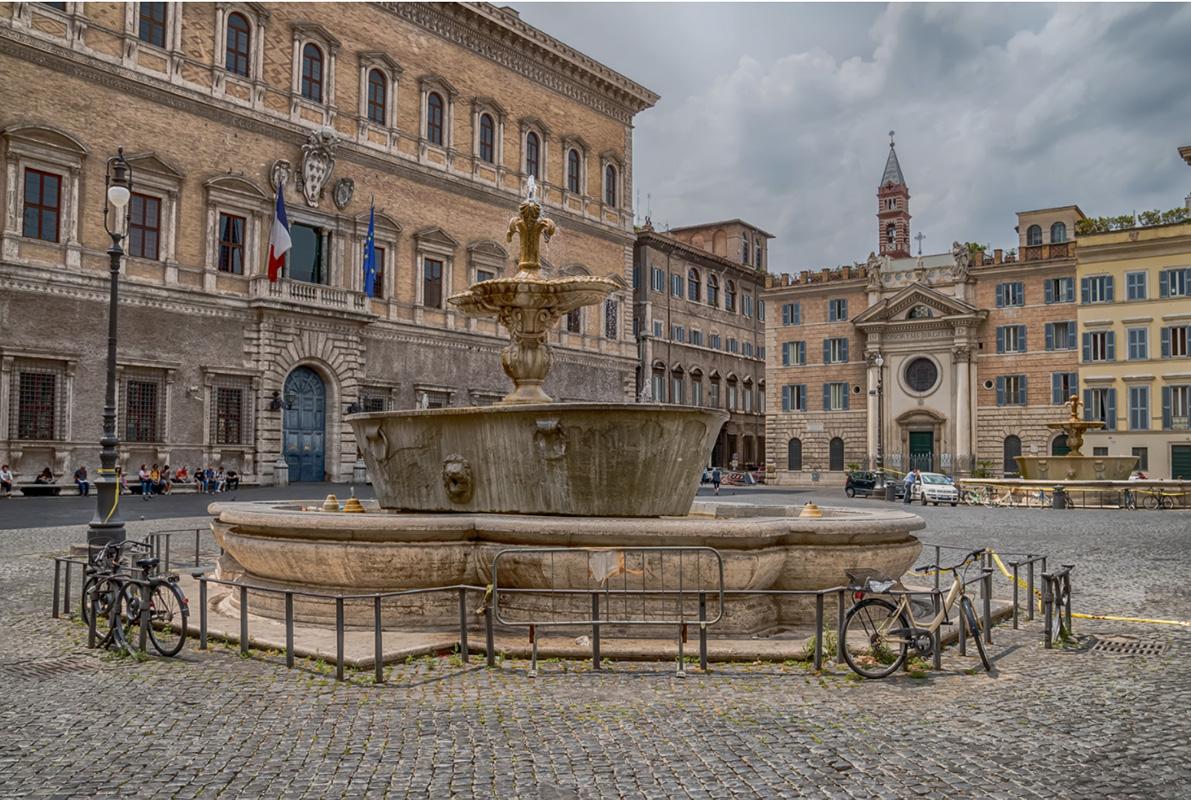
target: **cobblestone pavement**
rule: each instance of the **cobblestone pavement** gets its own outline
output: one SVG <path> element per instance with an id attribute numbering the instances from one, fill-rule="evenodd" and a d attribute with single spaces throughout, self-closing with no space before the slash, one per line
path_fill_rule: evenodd
<path id="1" fill-rule="evenodd" d="M 49 620 L 51 565 L 45 556 L 82 537 L 81 528 L 39 528 L 0 533 L 0 797 L 328 797 L 503 798 L 954 797 L 1185 798 L 1191 781 L 1191 629 L 1077 620 L 1077 634 L 1130 634 L 1167 645 L 1164 655 L 1125 658 L 1080 650 L 1043 651 L 1037 622 L 1016 633 L 1001 625 L 994 633 L 995 674 L 967 674 L 971 663 L 946 652 L 943 672 L 872 682 L 854 682 L 842 668 L 815 675 L 799 665 L 725 665 L 678 680 L 669 665 L 620 663 L 598 675 L 579 662 L 545 663 L 538 678 L 527 678 L 524 662 L 506 661 L 493 671 L 446 656 L 393 666 L 388 686 L 371 687 L 368 673 L 338 685 L 319 663 L 290 672 L 272 656 L 246 660 L 222 645 L 202 654 L 189 645 L 180 659 L 139 662 L 89 653 L 80 624 Z M 928 520 L 927 541 L 1044 552 L 1076 563 L 1076 609 L 1191 618 L 1184 578 L 1191 566 L 1191 515 L 1168 512 L 1065 512 L 914 507 Z M 134 523 L 132 533 L 162 525 Z"/>

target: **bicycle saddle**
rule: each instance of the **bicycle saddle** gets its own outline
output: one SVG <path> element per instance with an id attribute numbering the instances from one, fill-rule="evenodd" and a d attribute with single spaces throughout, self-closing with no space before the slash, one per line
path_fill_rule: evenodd
<path id="1" fill-rule="evenodd" d="M 143 558 L 145 559 L 140 559 L 135 562 L 138 567 L 145 570 L 151 570 L 158 566 L 160 559 L 158 558 Z"/>
<path id="2" fill-rule="evenodd" d="M 894 578 L 884 575 L 874 570 L 864 568 L 845 571 L 850 588 L 861 589 L 868 592 L 879 594 L 884 593 L 895 586 L 897 582 Z"/>

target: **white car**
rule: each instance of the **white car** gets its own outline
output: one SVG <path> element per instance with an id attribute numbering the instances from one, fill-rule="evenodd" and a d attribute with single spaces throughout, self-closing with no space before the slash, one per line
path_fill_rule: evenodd
<path id="1" fill-rule="evenodd" d="M 920 483 L 915 483 L 913 498 L 918 499 L 925 505 L 929 502 L 937 506 L 941 502 L 950 503 L 953 507 L 959 503 L 959 494 L 957 488 L 948 476 L 938 473 L 922 472 Z"/>

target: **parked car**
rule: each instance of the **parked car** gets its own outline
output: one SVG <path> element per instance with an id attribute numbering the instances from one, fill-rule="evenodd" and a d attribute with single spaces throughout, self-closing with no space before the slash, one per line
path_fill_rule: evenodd
<path id="1" fill-rule="evenodd" d="M 854 471 L 847 474 L 845 486 L 845 493 L 849 498 L 858 495 L 865 497 L 870 496 L 876 493 L 876 480 L 879 473 L 866 471 Z M 894 497 L 899 499 L 904 497 L 904 485 L 895 479 L 887 476 L 886 483 L 894 486 Z"/>
<path id="2" fill-rule="evenodd" d="M 929 502 L 937 506 L 941 502 L 946 502 L 955 507 L 959 501 L 959 492 L 950 478 L 944 474 L 929 472 L 921 472 L 921 481 L 914 484 L 912 499 L 919 500 L 924 506 Z"/>

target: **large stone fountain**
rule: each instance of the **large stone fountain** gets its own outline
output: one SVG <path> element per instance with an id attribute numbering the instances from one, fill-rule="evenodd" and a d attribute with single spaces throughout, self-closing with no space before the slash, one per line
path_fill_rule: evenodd
<path id="1" fill-rule="evenodd" d="M 658 404 L 554 403 L 542 389 L 552 360 L 547 336 L 561 316 L 578 307 L 599 303 L 620 285 L 609 277 L 542 278 L 538 253 L 541 240 L 556 233 L 531 188 L 507 232 L 521 242 L 517 273 L 478 283 L 449 300 L 466 315 L 495 316 L 511 338 L 500 359 L 514 389 L 497 406 L 359 413 L 349 417 L 378 497 L 359 514 L 306 509 L 303 503 L 242 503 L 213 505 L 215 536 L 224 549 L 218 574 L 276 588 L 357 593 L 491 582 L 493 557 L 501 550 L 518 547 L 706 546 L 723 554 L 726 589 L 816 589 L 840 584 L 847 568 L 866 567 L 901 575 L 921 550 L 912 532 L 924 526 L 921 518 L 904 512 L 825 509 L 821 518 L 800 518 L 795 508 L 693 503 L 702 471 L 727 414 L 723 410 Z M 756 596 L 728 600 L 721 629 L 754 632 L 804 620 L 810 602 Z M 564 557 L 552 563 L 553 577 L 528 558 L 501 572 L 501 585 L 541 589 L 565 574 L 568 588 L 602 588 L 601 577 L 587 574 L 587 554 L 576 552 L 572 564 Z M 385 607 L 386 624 L 406 628 L 451 623 L 456 612 L 450 597 L 424 595 Z M 298 621 L 320 625 L 335 619 L 332 603 L 299 595 L 294 606 Z M 251 603 L 254 613 L 280 617 L 283 604 L 265 595 Z M 348 604 L 348 622 L 371 623 L 372 603 Z"/>
<path id="2" fill-rule="evenodd" d="M 1068 401 L 1069 415 L 1067 419 L 1046 424 L 1052 430 L 1060 430 L 1065 434 L 1068 453 L 1061 456 L 1015 456 L 1022 480 L 1097 481 L 1128 480 L 1140 460 L 1135 456 L 1084 456 L 1081 451 L 1086 430 L 1097 430 L 1104 427 L 1104 421 L 1079 419 L 1080 402 L 1077 395 L 1072 395 Z"/>

